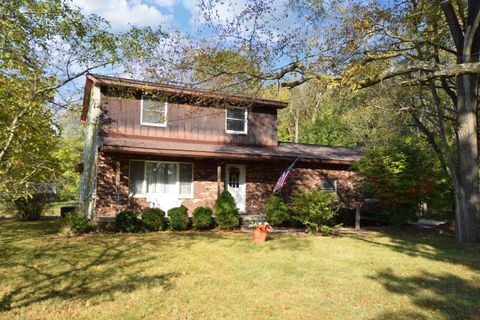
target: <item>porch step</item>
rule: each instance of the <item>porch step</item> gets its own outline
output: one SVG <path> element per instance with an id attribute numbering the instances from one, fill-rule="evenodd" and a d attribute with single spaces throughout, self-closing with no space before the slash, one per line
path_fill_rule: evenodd
<path id="1" fill-rule="evenodd" d="M 267 222 L 267 218 L 266 215 L 242 215 L 241 218 L 241 227 L 244 228 L 248 228 L 250 224 L 254 223 L 255 222 Z"/>

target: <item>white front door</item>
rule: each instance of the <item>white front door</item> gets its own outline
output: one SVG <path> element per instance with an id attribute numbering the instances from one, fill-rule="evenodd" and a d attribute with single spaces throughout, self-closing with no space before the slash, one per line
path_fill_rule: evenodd
<path id="1" fill-rule="evenodd" d="M 227 164 L 225 168 L 225 174 L 226 188 L 231 194 L 235 200 L 237 207 L 241 213 L 245 213 L 246 201 L 246 195 L 245 172 L 245 165 Z"/>

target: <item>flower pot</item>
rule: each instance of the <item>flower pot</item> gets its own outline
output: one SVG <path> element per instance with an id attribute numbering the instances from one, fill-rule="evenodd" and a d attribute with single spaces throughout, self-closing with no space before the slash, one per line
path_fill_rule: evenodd
<path id="1" fill-rule="evenodd" d="M 252 234 L 253 234 L 253 238 L 256 243 L 258 243 L 265 242 L 267 237 L 268 232 L 266 230 L 256 229 L 255 229 Z"/>

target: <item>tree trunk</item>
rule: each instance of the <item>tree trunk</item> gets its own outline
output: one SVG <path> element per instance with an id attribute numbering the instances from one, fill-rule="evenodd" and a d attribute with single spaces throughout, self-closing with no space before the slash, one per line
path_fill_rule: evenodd
<path id="1" fill-rule="evenodd" d="M 457 104 L 458 112 L 457 118 L 458 132 L 458 168 L 459 172 L 455 198 L 456 202 L 456 239 L 460 242 L 476 242 L 480 241 L 480 198 L 479 181 L 478 158 L 478 147 L 476 111 L 477 97 L 475 93 L 475 89 L 477 84 L 476 76 L 468 75 L 464 75 L 457 78 L 457 92 L 458 100 Z"/>

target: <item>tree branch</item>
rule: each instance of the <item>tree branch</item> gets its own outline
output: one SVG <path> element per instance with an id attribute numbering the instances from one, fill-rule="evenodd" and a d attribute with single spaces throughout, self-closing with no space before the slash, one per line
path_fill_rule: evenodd
<path id="1" fill-rule="evenodd" d="M 457 57 L 463 56 L 464 37 L 463 32 L 452 4 L 450 0 L 443 0 L 440 4 L 445 15 L 447 23 L 450 29 L 457 51 Z"/>

